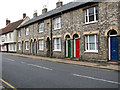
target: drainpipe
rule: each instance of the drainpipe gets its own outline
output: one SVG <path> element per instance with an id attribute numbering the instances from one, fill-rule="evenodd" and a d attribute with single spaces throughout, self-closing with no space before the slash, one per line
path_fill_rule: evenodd
<path id="1" fill-rule="evenodd" d="M 50 35 L 51 39 L 50 46 L 50 56 L 51 58 L 53 54 L 52 45 L 52 39 L 53 41 L 52 36 L 52 19 L 51 17 L 50 23 L 51 27 L 50 25 Z"/>
<path id="2" fill-rule="evenodd" d="M 81 39 L 80 41 L 80 61 L 82 58 L 82 51 L 81 48 L 82 50 L 81 45 Z"/>

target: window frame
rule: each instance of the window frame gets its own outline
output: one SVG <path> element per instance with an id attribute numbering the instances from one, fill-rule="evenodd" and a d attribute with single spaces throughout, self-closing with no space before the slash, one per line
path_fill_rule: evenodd
<path id="1" fill-rule="evenodd" d="M 29 34 L 29 30 L 30 32 L 29 28 L 26 28 L 25 31 L 25 35 L 28 36 Z"/>
<path id="2" fill-rule="evenodd" d="M 18 37 L 21 37 L 21 30 L 19 30 L 18 33 Z"/>
<path id="3" fill-rule="evenodd" d="M 97 16 L 95 15 L 98 15 L 98 11 L 97 12 L 96 14 L 96 10 L 98 10 L 98 7 L 99 6 L 93 6 L 95 7 L 91 7 L 84 10 L 85 16 L 85 24 L 89 24 L 93 23 L 98 22 Z M 95 20 L 91 21 L 90 20 L 89 10 L 92 8 L 94 8 L 94 15 L 93 13 L 94 17 L 94 19 Z M 87 20 L 87 21 L 86 22 L 86 20 Z"/>
<path id="4" fill-rule="evenodd" d="M 27 40 L 25 43 L 25 50 L 29 50 L 29 46 L 30 44 Z"/>
<path id="5" fill-rule="evenodd" d="M 11 40 L 11 32 L 9 32 L 9 40 Z"/>
<path id="6" fill-rule="evenodd" d="M 21 43 L 18 43 L 18 50 L 21 50 Z"/>
<path id="7" fill-rule="evenodd" d="M 54 30 L 61 29 L 61 17 L 56 17 L 54 20 Z"/>
<path id="8" fill-rule="evenodd" d="M 39 49 L 40 50 L 44 50 L 44 40 L 42 39 L 38 41 Z"/>
<path id="9" fill-rule="evenodd" d="M 54 38 L 54 51 L 61 51 L 61 38 L 56 38 Z M 57 43 L 57 39 L 60 41 L 58 42 Z M 59 50 L 58 48 L 59 45 Z"/>
<path id="10" fill-rule="evenodd" d="M 40 22 L 42 23 L 39 23 L 38 27 L 39 25 L 39 29 L 38 32 L 40 33 L 44 32 L 45 28 L 45 26 L 44 22 Z"/>
<path id="11" fill-rule="evenodd" d="M 85 48 L 85 52 L 93 52 L 98 53 L 98 45 L 99 47 L 98 42 L 98 34 L 94 34 L 90 35 L 85 35 Z M 94 46 L 95 50 L 90 50 L 90 36 L 94 35 L 92 36 L 94 36 L 94 40 L 95 48 Z M 86 40 L 88 40 L 88 46 L 87 45 L 87 41 Z M 88 47 L 88 49 L 86 48 Z M 87 38 L 88 36 L 88 39 Z"/>

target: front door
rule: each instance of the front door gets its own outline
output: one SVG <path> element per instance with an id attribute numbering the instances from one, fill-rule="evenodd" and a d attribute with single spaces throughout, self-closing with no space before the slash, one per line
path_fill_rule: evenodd
<path id="1" fill-rule="evenodd" d="M 22 42 L 22 53 L 24 53 L 24 42 Z"/>
<path id="2" fill-rule="evenodd" d="M 74 42 L 74 57 L 79 58 L 79 49 L 80 51 L 79 46 L 79 39 L 75 39 Z"/>
<path id="3" fill-rule="evenodd" d="M 35 40 L 34 45 L 34 53 L 36 56 L 37 52 L 37 42 Z"/>
<path id="4" fill-rule="evenodd" d="M 118 38 L 116 37 L 110 37 L 110 60 L 115 60 L 115 61 L 119 60 L 118 54 L 119 56 L 118 51 Z"/>
<path id="5" fill-rule="evenodd" d="M 66 40 L 66 57 L 69 57 L 70 59 L 71 55 L 71 41 L 70 40 Z"/>
<path id="6" fill-rule="evenodd" d="M 31 40 L 31 54 L 33 54 L 33 44 Z"/>

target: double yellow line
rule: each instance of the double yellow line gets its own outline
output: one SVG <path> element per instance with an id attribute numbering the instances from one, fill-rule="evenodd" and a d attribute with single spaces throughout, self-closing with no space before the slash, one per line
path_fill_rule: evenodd
<path id="1" fill-rule="evenodd" d="M 17 89 L 8 83 L 2 79 L 0 77 L 0 81 L 1 81 L 8 86 L 14 90 L 18 90 Z"/>

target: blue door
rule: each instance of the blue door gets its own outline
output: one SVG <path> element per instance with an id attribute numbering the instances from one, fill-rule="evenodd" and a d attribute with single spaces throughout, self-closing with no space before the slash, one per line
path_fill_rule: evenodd
<path id="1" fill-rule="evenodd" d="M 110 48 L 111 60 L 113 60 L 117 61 L 119 59 L 118 54 L 118 38 L 116 37 L 111 37 L 110 40 Z"/>

